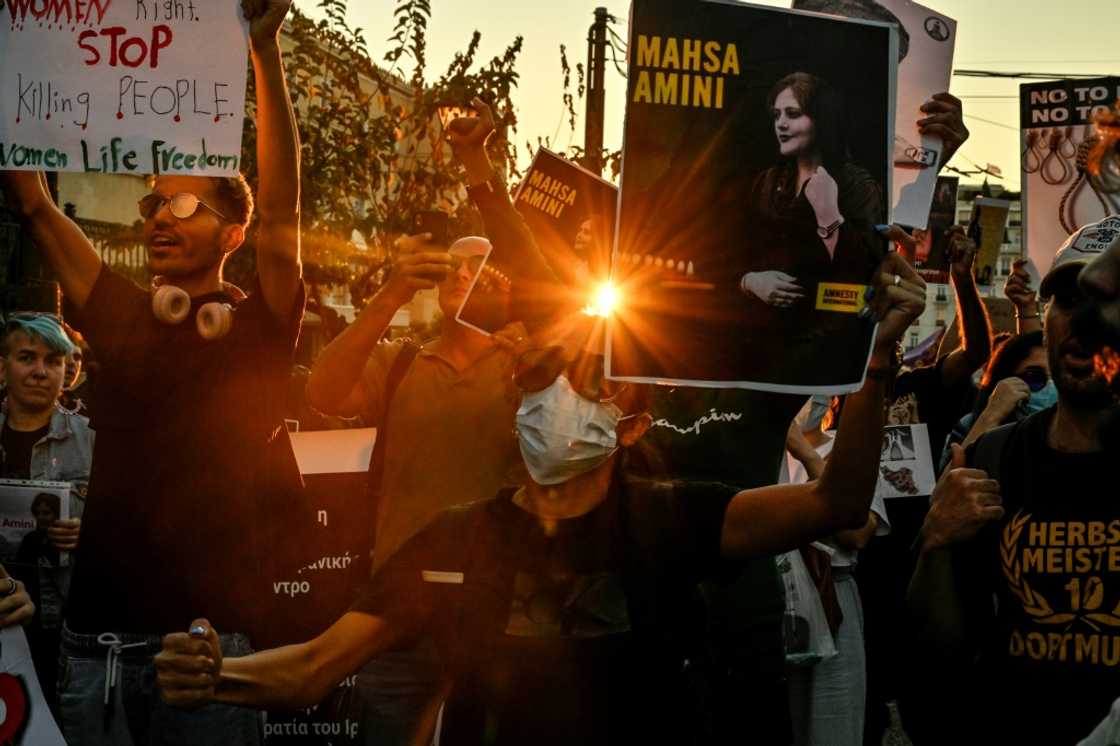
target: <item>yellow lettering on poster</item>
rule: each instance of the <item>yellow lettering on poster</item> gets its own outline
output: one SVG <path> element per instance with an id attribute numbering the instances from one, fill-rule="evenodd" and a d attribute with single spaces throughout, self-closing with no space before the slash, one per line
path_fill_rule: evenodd
<path id="1" fill-rule="evenodd" d="M 709 40 L 654 36 L 639 34 L 637 38 L 637 53 L 634 59 L 635 79 L 631 102 L 667 106 L 680 106 L 704 109 L 724 109 L 726 77 L 740 75 L 740 59 L 736 44 Z"/>

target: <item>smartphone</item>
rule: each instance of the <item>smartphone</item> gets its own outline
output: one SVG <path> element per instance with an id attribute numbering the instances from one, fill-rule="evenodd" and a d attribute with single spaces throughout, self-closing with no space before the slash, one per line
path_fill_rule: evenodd
<path id="1" fill-rule="evenodd" d="M 410 234 L 415 235 L 425 233 L 431 234 L 431 242 L 445 247 L 449 245 L 449 214 L 440 210 L 422 210 L 414 214 Z"/>

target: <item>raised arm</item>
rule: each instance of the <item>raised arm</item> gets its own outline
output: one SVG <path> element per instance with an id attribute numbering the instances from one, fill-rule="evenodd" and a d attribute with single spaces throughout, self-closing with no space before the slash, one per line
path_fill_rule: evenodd
<path id="1" fill-rule="evenodd" d="M 366 660 L 396 643 L 401 633 L 387 619 L 357 612 L 348 612 L 317 638 L 307 642 L 264 651 L 243 657 L 222 659 L 217 634 L 204 618 L 192 623 L 190 632 L 170 634 L 164 638 L 163 649 L 155 658 L 159 686 L 163 700 L 178 707 L 193 708 L 216 702 L 246 707 L 292 710 L 310 707 L 319 703 L 347 676 L 357 670 Z"/>
<path id="2" fill-rule="evenodd" d="M 455 155 L 464 168 L 474 201 L 480 212 L 495 253 L 501 253 L 504 260 L 510 263 L 514 281 L 514 305 L 544 308 L 548 305 L 541 297 L 547 297 L 561 285 L 524 220 L 514 207 L 504 184 L 498 176 L 490 160 L 485 146 L 495 127 L 492 112 L 484 102 L 477 98 L 471 103 L 479 116 L 458 118 L 449 125 L 447 137 Z M 515 316 L 513 320 L 532 322 Z"/>
<path id="3" fill-rule="evenodd" d="M 777 553 L 849 529 L 865 527 L 877 479 L 887 382 L 894 376 L 893 360 L 897 342 L 925 307 L 925 285 L 914 269 L 898 254 L 890 253 L 877 270 L 870 308 L 880 321 L 867 379 L 861 391 L 847 398 L 844 413 L 832 452 L 819 479 L 804 484 L 772 486 L 741 492 L 731 501 L 726 514 L 721 540 L 721 552 L 730 559 Z"/>
<path id="4" fill-rule="evenodd" d="M 961 336 L 961 347 L 949 354 L 942 366 L 942 383 L 948 389 L 969 379 L 973 373 L 987 363 L 991 352 L 991 331 L 987 310 L 980 298 L 972 270 L 977 248 L 976 244 L 966 236 L 962 227 L 955 226 L 947 232 L 947 249 L 951 263 L 950 275 L 957 301 L 957 313 Z"/>
<path id="5" fill-rule="evenodd" d="M 400 252 L 387 282 L 370 301 L 355 321 L 343 331 L 322 350 L 312 369 L 307 388 L 308 402 L 323 413 L 348 417 L 358 415 L 366 409 L 365 395 L 361 385 L 361 376 L 367 361 L 399 308 L 410 301 L 418 290 L 436 288 L 435 278 L 451 272 L 451 256 L 447 253 L 423 242 L 431 236 L 425 235 L 402 238 L 398 243 Z"/>
<path id="6" fill-rule="evenodd" d="M 257 103 L 257 153 L 259 177 L 256 206 L 259 219 L 257 241 L 257 266 L 265 301 L 274 316 L 287 319 L 297 298 L 301 274 L 300 247 L 300 147 L 295 117 L 285 79 L 278 37 L 292 0 L 242 0 L 242 8 L 250 24 L 250 44 Z"/>
<path id="7" fill-rule="evenodd" d="M 19 217 L 32 239 L 58 277 L 64 294 L 75 307 L 82 308 L 88 298 L 100 271 L 102 262 L 92 244 L 78 226 L 59 209 L 50 196 L 44 175 L 38 172 L 24 171 L 8 171 L 2 173 L 2 181 L 6 200 Z"/>

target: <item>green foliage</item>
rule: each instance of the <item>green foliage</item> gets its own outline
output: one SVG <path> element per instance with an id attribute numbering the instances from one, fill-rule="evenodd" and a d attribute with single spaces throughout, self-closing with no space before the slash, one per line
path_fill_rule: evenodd
<path id="1" fill-rule="evenodd" d="M 305 261 L 322 269 L 358 266 L 352 262 L 354 231 L 382 258 L 417 210 L 439 208 L 461 213 L 465 209 L 462 175 L 443 140 L 437 107 L 450 101 L 464 104 L 476 95 L 489 103 L 495 111 L 500 135 L 517 129 L 512 96 L 519 77 L 515 67 L 522 43 L 521 36 L 485 65 L 475 65 L 480 36 L 476 30 L 463 52 L 457 53 L 445 73 L 432 82 L 425 77 L 427 28 L 431 13 L 429 0 L 399 0 L 394 11 L 395 25 L 381 66 L 372 59 L 362 30 L 346 23 L 347 0 L 317 0 L 322 17 L 316 21 L 294 8 L 286 30 L 290 45 L 282 40 L 288 83 L 297 114 L 301 143 L 301 213 Z M 247 102 L 243 168 L 251 184 L 256 178 L 255 94 L 250 74 Z M 507 137 L 492 137 L 492 156 L 500 167 L 511 168 L 513 152 Z M 411 60 L 411 71 L 406 77 L 398 70 Z M 363 269 L 346 269 L 351 279 Z"/>

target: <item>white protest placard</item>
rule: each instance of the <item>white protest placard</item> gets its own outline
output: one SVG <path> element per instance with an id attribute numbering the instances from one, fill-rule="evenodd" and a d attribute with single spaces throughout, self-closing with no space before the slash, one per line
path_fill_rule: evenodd
<path id="1" fill-rule="evenodd" d="M 1120 213 L 1120 196 L 1100 188 L 1100 183 L 1087 172 L 1088 156 L 1099 140 L 1093 124 L 1094 115 L 1109 109 L 1120 95 L 1120 76 L 1102 78 L 1059 80 L 1020 85 L 1022 208 L 1023 238 L 1027 255 L 1035 272 L 1035 283 L 1050 270 L 1056 251 L 1073 232 L 1085 225 Z"/>
<path id="2" fill-rule="evenodd" d="M 888 426 L 884 428 L 882 449 L 876 495 L 885 498 L 915 497 L 931 495 L 936 482 L 927 424 Z"/>
<path id="3" fill-rule="evenodd" d="M 376 437 L 376 428 L 357 428 L 351 429 L 299 432 L 288 432 L 292 447 L 301 475 L 363 472 L 368 469 Z"/>
<path id="4" fill-rule="evenodd" d="M 38 549 L 46 544 L 46 530 L 54 520 L 70 518 L 70 486 L 69 482 L 4 479 L 0 481 L 0 563 L 10 567 L 15 563 L 37 565 L 39 554 Z M 68 553 L 63 552 L 59 564 L 67 564 Z"/>
<path id="5" fill-rule="evenodd" d="M 0 169 L 72 171 L 141 174 L 235 175 L 239 169 L 245 105 L 248 25 L 236 0 L 0 0 Z"/>
<path id="6" fill-rule="evenodd" d="M 65 746 L 65 742 L 48 706 L 35 671 L 28 642 L 23 628 L 17 625 L 3 628 L 0 632 L 0 716 L 0 743 L 16 746 Z"/>
<path id="7" fill-rule="evenodd" d="M 928 115 L 921 113 L 920 106 L 935 94 L 949 90 L 956 37 L 956 21 L 932 9 L 908 0 L 794 0 L 792 8 L 850 17 L 893 22 L 899 27 L 899 57 L 895 123 L 891 222 L 922 229 L 926 229 L 937 180 L 938 167 L 943 149 L 941 137 L 920 134 L 916 122 Z"/>

